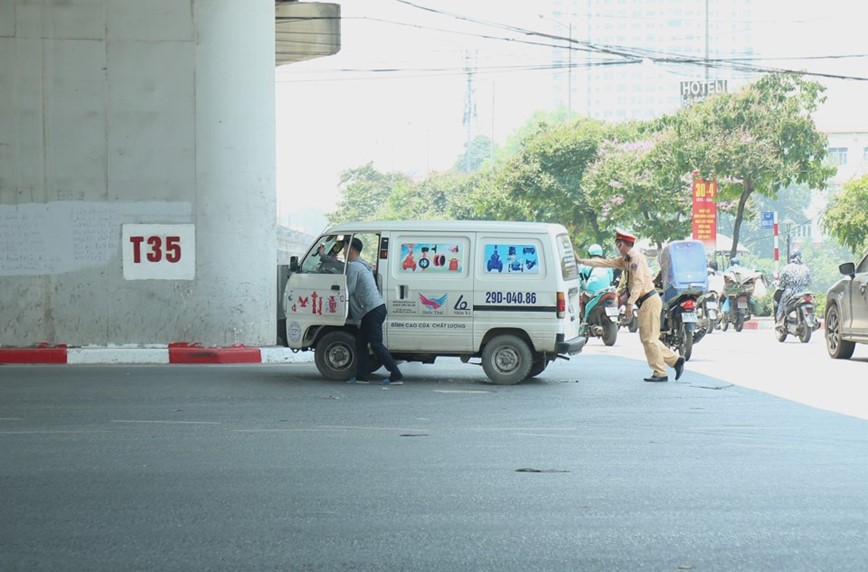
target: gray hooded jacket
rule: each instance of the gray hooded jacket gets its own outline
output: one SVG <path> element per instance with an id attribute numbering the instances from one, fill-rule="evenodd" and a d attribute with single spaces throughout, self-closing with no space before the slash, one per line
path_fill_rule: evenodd
<path id="1" fill-rule="evenodd" d="M 366 262 L 358 258 L 349 263 L 347 271 L 347 288 L 349 296 L 350 316 L 356 326 L 360 326 L 362 318 L 370 311 L 385 303 L 377 287 L 372 267 Z"/>

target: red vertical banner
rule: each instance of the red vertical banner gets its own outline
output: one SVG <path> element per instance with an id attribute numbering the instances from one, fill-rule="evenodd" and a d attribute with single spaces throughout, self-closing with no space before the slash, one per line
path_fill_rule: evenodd
<path id="1" fill-rule="evenodd" d="M 705 181 L 698 177 L 693 179 L 692 198 L 693 211 L 692 215 L 692 238 L 703 242 L 708 253 L 713 254 L 716 249 L 716 206 L 718 186 L 716 181 Z"/>

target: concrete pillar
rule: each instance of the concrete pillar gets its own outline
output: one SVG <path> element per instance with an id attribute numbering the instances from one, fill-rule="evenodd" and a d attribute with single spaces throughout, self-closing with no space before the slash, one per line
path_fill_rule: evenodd
<path id="1" fill-rule="evenodd" d="M 275 205 L 274 0 L 73 0 L 56 1 L 0 0 L 0 345 L 25 345 L 41 341 L 79 345 L 143 344 L 191 341 L 211 345 L 269 345 L 275 341 L 276 219 Z M 139 242 L 139 263 L 132 262 L 130 233 L 142 241 L 166 231 L 158 249 Z"/>

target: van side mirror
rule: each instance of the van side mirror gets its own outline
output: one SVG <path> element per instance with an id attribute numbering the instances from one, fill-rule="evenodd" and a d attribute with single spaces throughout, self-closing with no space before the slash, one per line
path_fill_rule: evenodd
<path id="1" fill-rule="evenodd" d="M 299 265 L 298 256 L 291 256 L 290 260 L 289 269 L 291 273 L 294 273 L 299 271 Z"/>
<path id="2" fill-rule="evenodd" d="M 845 275 L 851 278 L 856 278 L 856 262 L 846 262 L 838 267 L 838 272 Z"/>

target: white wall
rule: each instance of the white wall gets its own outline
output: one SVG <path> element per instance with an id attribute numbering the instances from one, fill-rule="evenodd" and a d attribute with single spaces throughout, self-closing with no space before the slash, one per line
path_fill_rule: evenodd
<path id="1" fill-rule="evenodd" d="M 274 0 L 72 0 L 36 3 L 26 0 L 0 0 L 0 316 L 0 345 L 26 345 L 42 341 L 80 345 L 139 344 L 192 341 L 210 345 L 275 343 L 275 265 Z M 195 252 L 185 252 L 185 261 L 195 256 L 195 277 L 190 280 L 160 279 L 124 280 L 121 229 L 125 223 L 195 225 Z"/>

